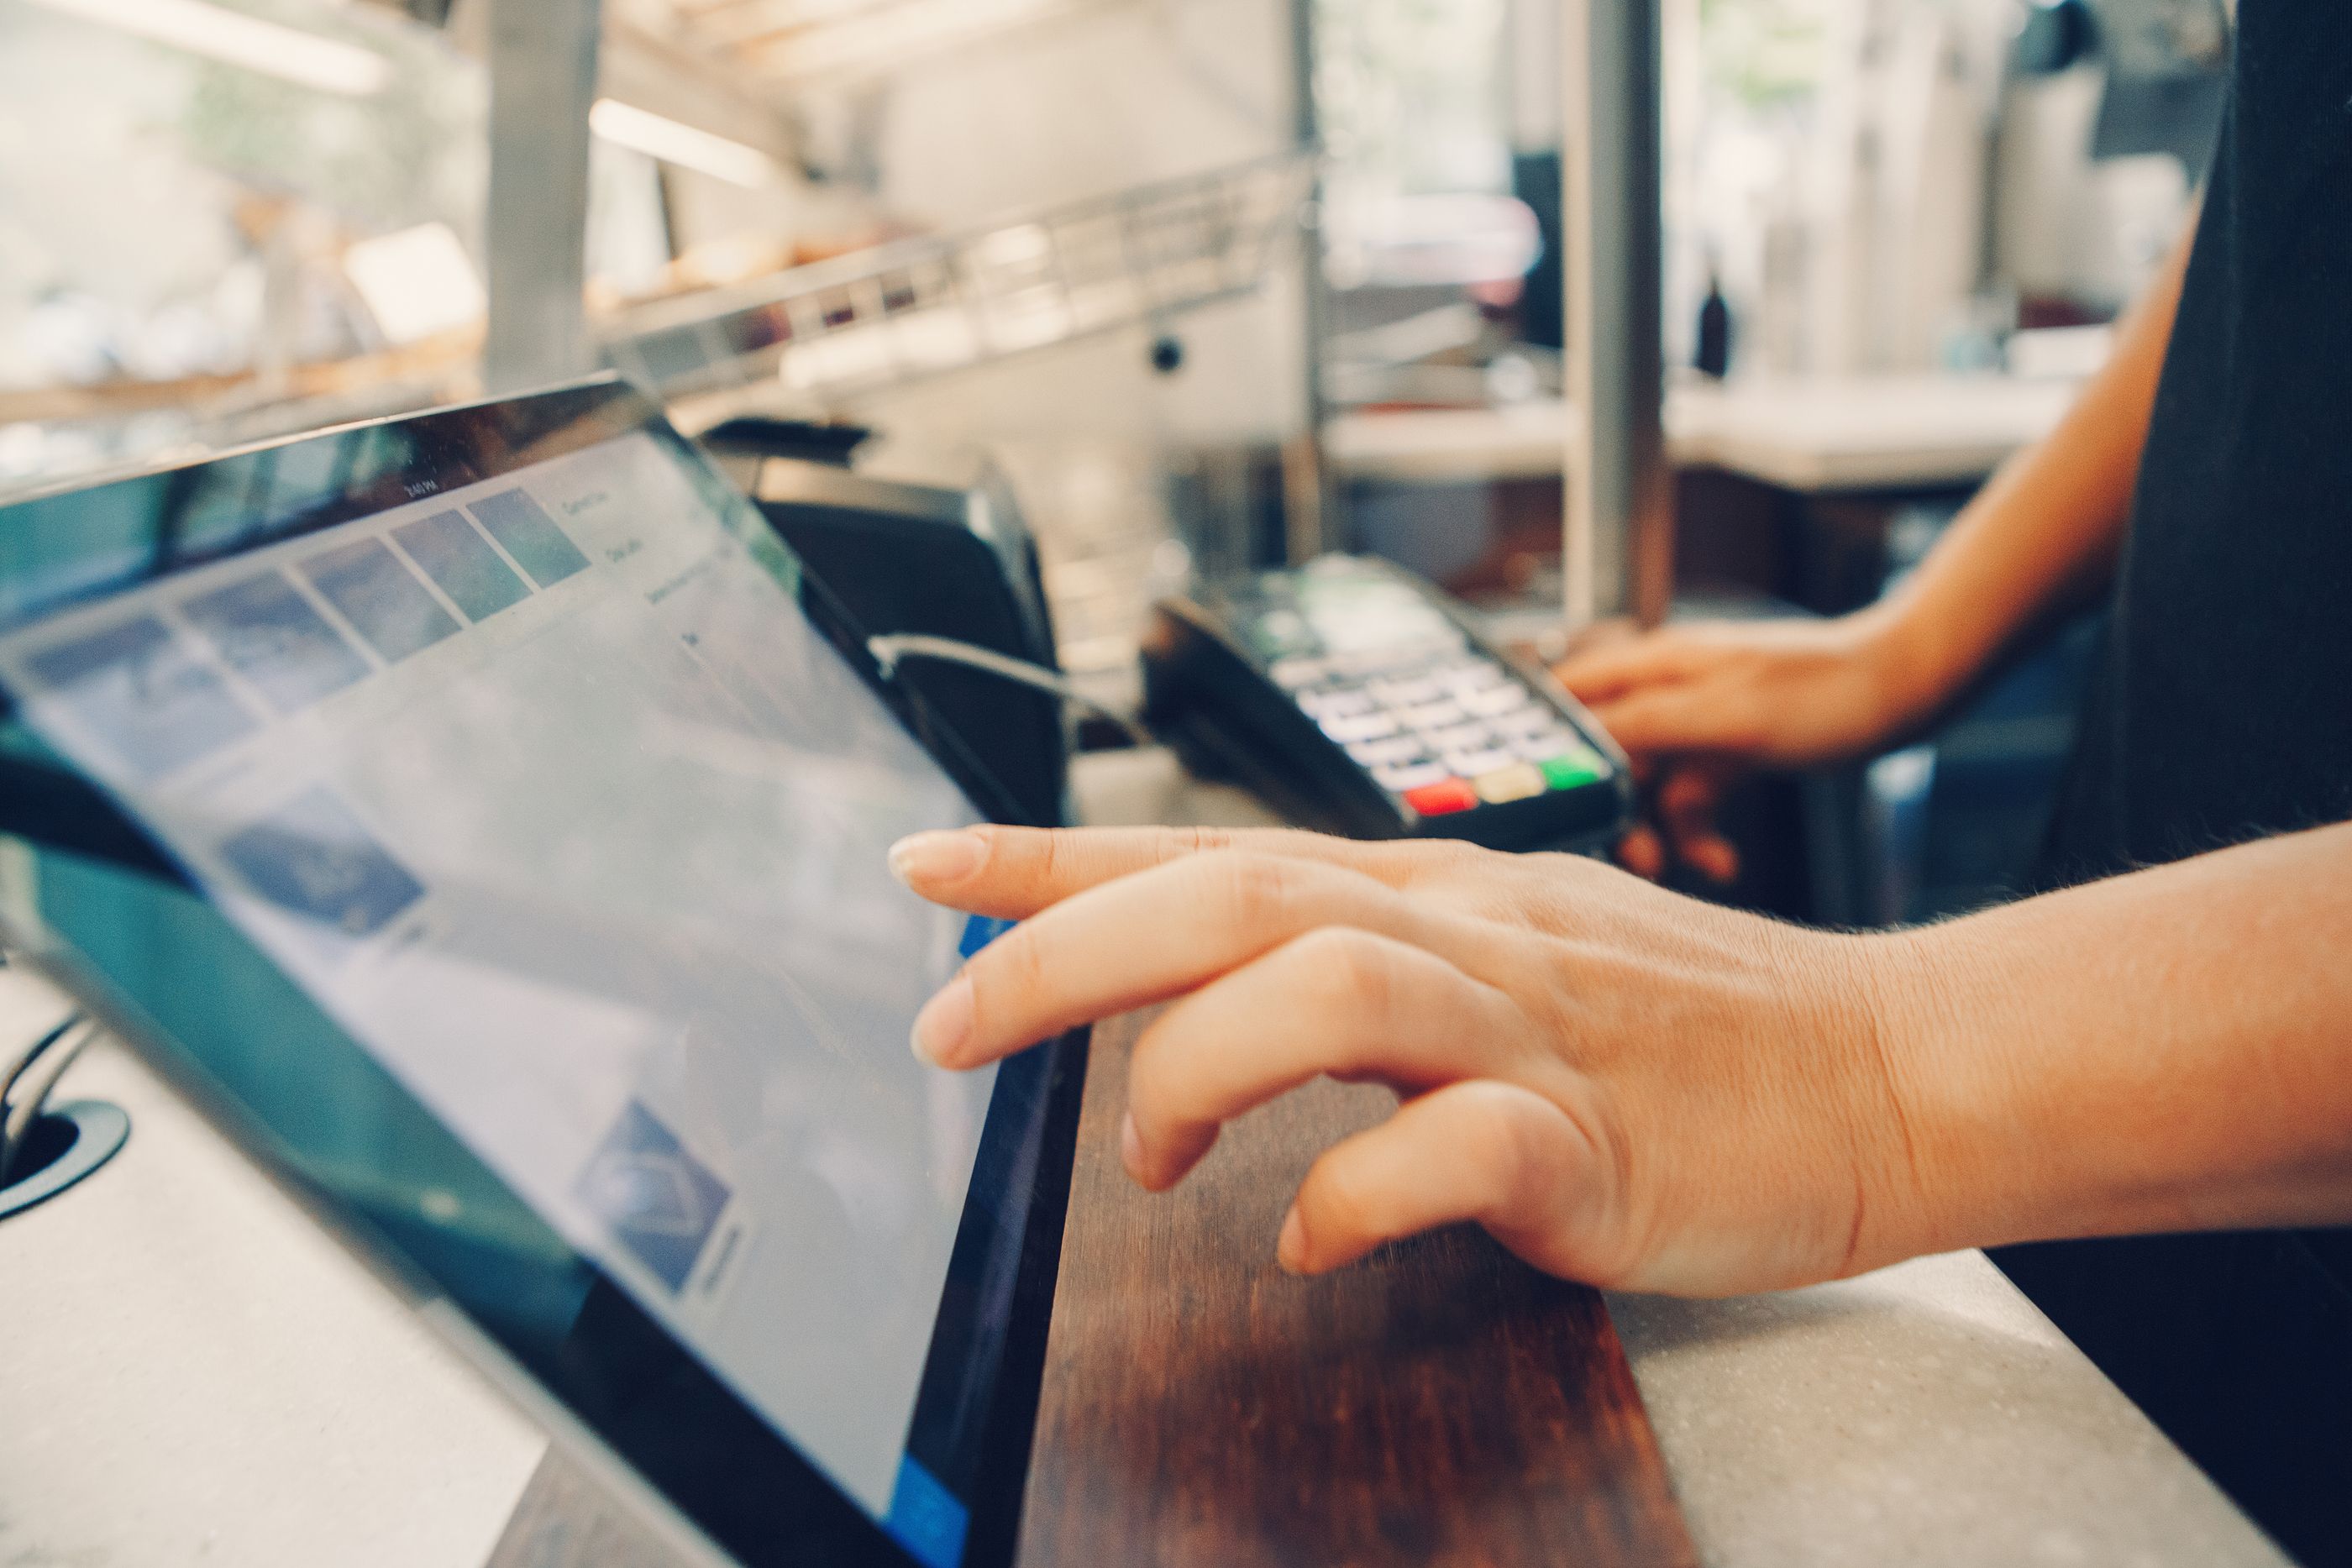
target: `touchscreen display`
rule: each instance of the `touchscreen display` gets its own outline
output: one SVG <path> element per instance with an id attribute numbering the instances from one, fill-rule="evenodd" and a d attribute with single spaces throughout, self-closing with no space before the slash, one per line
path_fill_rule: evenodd
<path id="1" fill-rule="evenodd" d="M 0 674 L 25 726 L 124 805 L 211 903 L 527 1203 L 922 1561 L 952 1568 L 963 1507 L 908 1448 L 996 1074 L 928 1070 L 906 1045 L 915 1010 L 993 930 L 921 902 L 889 879 L 885 850 L 903 833 L 976 821 L 972 805 L 803 615 L 790 557 L 764 534 L 729 526 L 668 447 L 641 431 L 115 593 L 0 635 Z"/>

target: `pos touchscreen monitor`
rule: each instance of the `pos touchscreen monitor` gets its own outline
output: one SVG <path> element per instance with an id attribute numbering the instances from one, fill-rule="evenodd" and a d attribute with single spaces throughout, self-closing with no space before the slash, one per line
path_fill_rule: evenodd
<path id="1" fill-rule="evenodd" d="M 847 1562 L 962 1568 L 1009 1562 L 1034 1419 L 1084 1060 L 1075 1038 L 968 1076 L 929 1069 L 907 1047 L 916 1009 L 996 928 L 922 903 L 889 878 L 885 850 L 902 833 L 1011 814 L 960 745 L 881 677 L 856 632 L 753 508 L 635 392 L 607 382 L 353 428 L 0 509 L 0 915 L 12 935 L 578 1449 L 682 1543 L 752 1564 Z"/>

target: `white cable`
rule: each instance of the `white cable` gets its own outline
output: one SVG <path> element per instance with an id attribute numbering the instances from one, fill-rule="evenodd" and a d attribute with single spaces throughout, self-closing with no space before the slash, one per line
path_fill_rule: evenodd
<path id="1" fill-rule="evenodd" d="M 1081 690 L 1059 672 L 972 643 L 925 634 L 908 633 L 872 636 L 866 645 L 887 679 L 896 680 L 898 662 L 911 656 L 965 665 L 1048 693 L 1115 723 L 1138 747 L 1151 747 L 1156 740 L 1136 717 L 1106 704 Z"/>

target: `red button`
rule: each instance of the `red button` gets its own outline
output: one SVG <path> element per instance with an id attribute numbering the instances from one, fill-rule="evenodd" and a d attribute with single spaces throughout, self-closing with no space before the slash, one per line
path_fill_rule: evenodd
<path id="1" fill-rule="evenodd" d="M 1479 804 L 1479 798 L 1470 783 L 1458 778 L 1408 791 L 1402 798 L 1419 813 L 1427 817 L 1470 810 Z"/>

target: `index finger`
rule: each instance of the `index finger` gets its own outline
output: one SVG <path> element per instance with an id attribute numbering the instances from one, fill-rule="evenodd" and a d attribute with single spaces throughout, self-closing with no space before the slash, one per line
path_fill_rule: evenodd
<path id="1" fill-rule="evenodd" d="M 997 918 L 1022 920 L 1088 888 L 1205 852 L 1226 849 L 1340 865 L 1393 885 L 1401 885 L 1412 873 L 1401 844 L 1360 842 L 1292 830 L 1224 830 L 1210 828 L 1040 829 L 984 825 L 971 829 L 918 833 L 898 842 L 889 852 L 890 870 L 913 892 L 951 907 Z"/>
<path id="2" fill-rule="evenodd" d="M 1553 670 L 1556 678 L 1582 702 L 1593 703 L 1654 684 L 1679 679 L 1688 672 L 1689 650 L 1685 643 L 1672 632 L 1657 632 L 1571 654 Z"/>

